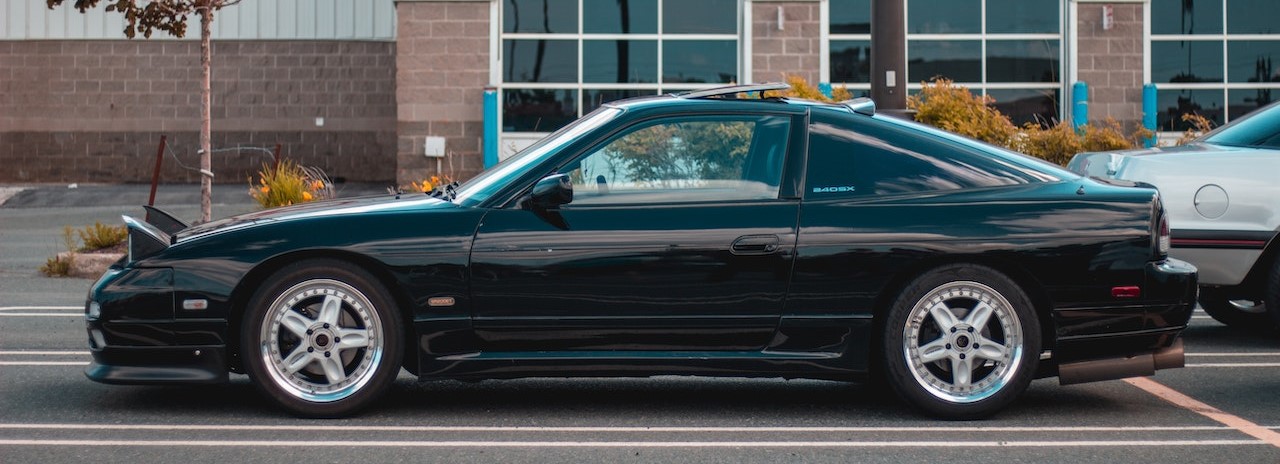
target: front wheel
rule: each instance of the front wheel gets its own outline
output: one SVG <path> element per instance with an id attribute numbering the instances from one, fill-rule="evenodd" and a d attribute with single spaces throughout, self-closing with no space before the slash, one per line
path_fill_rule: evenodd
<path id="1" fill-rule="evenodd" d="M 962 420 L 981 418 L 995 413 L 1012 401 L 1030 384 L 1037 366 L 1041 342 L 1039 320 L 1028 297 L 1012 280 L 995 270 L 982 266 L 962 264 L 941 267 L 923 274 L 906 287 L 893 304 L 886 317 L 883 349 L 887 380 L 895 392 L 909 403 L 928 413 L 945 419 Z"/>
<path id="2" fill-rule="evenodd" d="M 329 260 L 307 260 L 290 265 L 273 274 L 251 299 L 242 327 L 242 354 L 249 374 L 258 388 L 279 405 L 298 415 L 310 417 L 341 417 L 356 412 L 375 399 L 389 386 L 399 371 L 402 352 L 402 340 L 399 315 L 393 299 L 377 279 L 360 268 L 345 262 Z"/>

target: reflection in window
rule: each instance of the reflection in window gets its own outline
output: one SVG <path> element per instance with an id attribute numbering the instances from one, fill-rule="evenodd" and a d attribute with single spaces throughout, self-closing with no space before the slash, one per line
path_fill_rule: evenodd
<path id="1" fill-rule="evenodd" d="M 1228 90 L 1228 120 L 1233 120 L 1276 101 L 1280 98 L 1280 89 L 1269 89 L 1262 88 L 1256 89 Z"/>
<path id="2" fill-rule="evenodd" d="M 1273 34 L 1280 33 L 1280 23 L 1276 15 L 1276 0 L 1230 0 L 1227 4 L 1228 9 L 1227 13 L 1228 33 L 1233 34 Z"/>
<path id="3" fill-rule="evenodd" d="M 831 81 L 849 83 L 870 83 L 870 68 L 871 44 L 869 40 L 848 40 L 836 41 L 832 40 L 830 44 L 830 55 Z"/>
<path id="4" fill-rule="evenodd" d="M 1163 41 L 1152 43 L 1151 64 L 1151 72 L 1152 80 L 1157 83 L 1177 83 L 1222 82 L 1223 53 L 1222 42 L 1182 41 Z"/>
<path id="5" fill-rule="evenodd" d="M 939 34 L 948 33 L 981 33 L 981 0 L 912 0 L 908 2 L 907 21 L 907 33 Z"/>
<path id="6" fill-rule="evenodd" d="M 737 80 L 736 66 L 737 58 L 736 42 L 716 40 L 669 40 L 663 42 L 663 82 L 670 83 L 731 83 Z"/>
<path id="7" fill-rule="evenodd" d="M 616 83 L 655 83 L 657 79 L 657 40 L 588 40 L 583 42 L 583 82 Z"/>
<path id="8" fill-rule="evenodd" d="M 1057 33 L 1060 29 L 1059 9 L 1061 1 L 1057 0 L 987 0 L 986 9 L 987 20 L 986 25 L 987 33 Z"/>
<path id="9" fill-rule="evenodd" d="M 1223 4 L 1222 0 L 1151 0 L 1151 34 L 1180 34 L 1184 35 L 1199 34 L 1222 34 Z"/>
<path id="10" fill-rule="evenodd" d="M 759 199 L 776 199 L 789 131 L 789 118 L 781 116 L 755 117 L 699 117 L 644 125 L 633 129 L 560 171 L 570 174 L 574 184 L 575 198 L 572 205 L 654 203 Z"/>
<path id="11" fill-rule="evenodd" d="M 829 32 L 833 34 L 870 34 L 870 6 L 871 0 L 831 0 L 829 8 Z"/>
<path id="12" fill-rule="evenodd" d="M 627 89 L 583 89 L 583 109 L 584 113 L 588 113 L 592 111 L 606 103 L 617 100 L 648 95 L 655 95 L 655 92 L 651 90 Z"/>
<path id="13" fill-rule="evenodd" d="M 570 40 L 505 40 L 504 45 L 505 66 L 504 81 L 509 82 L 575 82 L 577 78 L 577 42 Z"/>
<path id="14" fill-rule="evenodd" d="M 1183 120 L 1183 114 L 1197 114 L 1210 120 L 1216 125 L 1224 125 L 1223 91 L 1219 89 L 1210 89 L 1206 90 L 1157 90 L 1157 124 L 1160 131 L 1183 131 L 1192 127 L 1190 123 Z"/>
<path id="15" fill-rule="evenodd" d="M 504 103 L 503 126 L 506 131 L 550 132 L 571 122 L 577 118 L 576 97 L 578 91 L 565 89 L 504 89 L 503 94 Z"/>
<path id="16" fill-rule="evenodd" d="M 909 40 L 908 45 L 908 80 L 914 82 L 926 81 L 938 76 L 944 76 L 958 82 L 981 82 L 982 78 L 981 61 L 981 41 L 941 41 Z"/>
<path id="17" fill-rule="evenodd" d="M 1280 41 L 1228 41 L 1228 77 L 1230 82 L 1280 82 Z"/>
<path id="18" fill-rule="evenodd" d="M 583 3 L 583 33 L 592 33 L 616 34 L 620 33 L 651 34 L 657 32 L 657 0 L 613 0 L 609 1 L 593 0 L 588 0 Z"/>
<path id="19" fill-rule="evenodd" d="M 1060 106 L 1060 97 L 1061 89 L 992 89 L 987 91 L 987 95 L 995 100 L 993 106 L 1006 115 L 1016 124 L 1020 126 L 1027 123 L 1033 123 L 1048 127 L 1060 121 L 1058 110 Z"/>
<path id="20" fill-rule="evenodd" d="M 503 18 L 504 32 L 513 33 L 576 33 L 577 13 L 577 0 L 504 0 L 504 13 Z"/>
<path id="21" fill-rule="evenodd" d="M 1058 72 L 1060 68 L 1058 42 L 1054 40 L 988 40 L 987 45 L 987 82 L 1059 82 Z"/>

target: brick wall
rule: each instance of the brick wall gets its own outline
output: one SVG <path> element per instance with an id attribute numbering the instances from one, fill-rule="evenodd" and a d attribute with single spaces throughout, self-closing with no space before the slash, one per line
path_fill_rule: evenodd
<path id="1" fill-rule="evenodd" d="M 819 76 L 820 66 L 820 21 L 819 2 L 815 1 L 757 2 L 747 3 L 752 9 L 752 79 L 757 82 L 784 81 L 784 74 L 800 75 L 813 85 L 826 80 L 825 76 Z M 783 30 L 778 30 L 778 7 L 783 11 Z"/>
<path id="2" fill-rule="evenodd" d="M 1112 3 L 1114 24 L 1111 30 L 1103 30 L 1103 4 L 1091 3 L 1080 3 L 1078 19 L 1078 79 L 1089 84 L 1089 120 L 1096 121 L 1113 118 L 1130 127 L 1140 126 L 1142 117 L 1142 96 L 1144 56 L 1142 42 L 1143 26 L 1142 3 Z"/>
<path id="3" fill-rule="evenodd" d="M 489 0 L 469 2 L 397 2 L 396 92 L 398 141 L 396 178 L 403 184 L 439 173 L 461 180 L 472 177 L 484 168 L 481 147 L 483 136 L 483 90 L 489 79 Z M 437 164 L 437 159 L 424 157 L 424 143 L 427 136 L 437 136 L 446 138 L 446 157 Z"/>
<path id="4" fill-rule="evenodd" d="M 139 40 L 126 41 L 0 41 L 0 166 L 0 182 L 149 182 L 159 135 L 168 135 L 174 154 L 187 165 L 198 165 L 199 95 L 199 44 L 193 41 Z M 394 177 L 394 43 L 383 42 L 251 41 L 218 41 L 213 48 L 213 149 L 243 146 L 271 147 L 280 142 L 284 156 L 323 169 L 331 176 L 356 181 L 391 181 Z M 214 167 L 217 183 L 242 183 L 266 159 L 256 151 L 215 152 Z M 182 168 L 171 157 L 165 159 L 163 182 L 196 182 L 199 175 Z M 316 117 L 324 118 L 323 126 L 316 126 Z"/>

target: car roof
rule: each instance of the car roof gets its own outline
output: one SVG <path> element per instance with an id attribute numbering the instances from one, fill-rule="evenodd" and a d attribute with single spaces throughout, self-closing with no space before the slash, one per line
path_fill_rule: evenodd
<path id="1" fill-rule="evenodd" d="M 665 107 L 675 104 L 697 107 L 705 105 L 716 106 L 731 102 L 735 105 L 746 104 L 799 106 L 824 108 L 845 113 L 857 113 L 870 116 L 875 114 L 875 104 L 869 98 L 859 98 L 837 103 L 830 103 L 800 98 L 782 97 L 759 98 L 763 91 L 789 89 L 790 85 L 783 83 L 770 83 L 765 84 L 734 85 L 659 95 L 648 95 L 613 101 L 602 105 L 626 110 Z"/>

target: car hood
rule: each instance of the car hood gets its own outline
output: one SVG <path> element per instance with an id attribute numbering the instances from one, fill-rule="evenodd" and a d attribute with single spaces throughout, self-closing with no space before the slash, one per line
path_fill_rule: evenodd
<path id="1" fill-rule="evenodd" d="M 1125 172 L 1131 170 L 1135 165 L 1144 164 L 1157 159 L 1161 162 L 1180 163 L 1190 158 L 1198 158 L 1207 156 L 1226 157 L 1233 155 L 1256 153 L 1259 149 L 1244 147 L 1233 147 L 1200 142 L 1174 147 L 1157 147 L 1141 149 L 1105 152 L 1086 152 L 1075 155 L 1067 165 L 1068 169 L 1088 177 L 1145 180 L 1125 176 Z M 1162 155 L 1156 158 L 1149 155 Z"/>
<path id="2" fill-rule="evenodd" d="M 378 213 L 413 210 L 418 211 L 434 209 L 451 209 L 459 207 L 450 202 L 422 194 L 401 194 L 399 195 L 377 195 L 313 202 L 271 209 L 234 216 L 190 227 L 181 231 L 174 235 L 174 243 L 179 243 L 211 235 L 261 224 L 321 217 Z"/>

